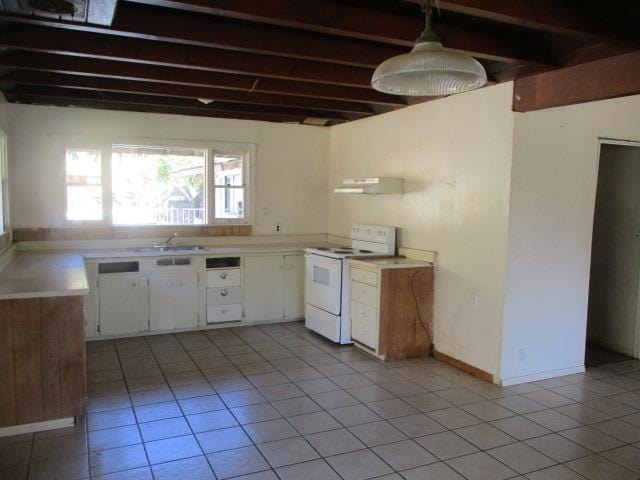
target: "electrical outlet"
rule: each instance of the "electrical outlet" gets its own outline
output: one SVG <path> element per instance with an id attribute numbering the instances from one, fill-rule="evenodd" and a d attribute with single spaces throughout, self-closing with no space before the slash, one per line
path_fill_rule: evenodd
<path id="1" fill-rule="evenodd" d="M 479 306 L 479 295 L 477 294 L 473 294 L 471 298 L 474 310 L 477 310 Z"/>
<path id="2" fill-rule="evenodd" d="M 526 357 L 525 353 L 526 353 L 524 348 L 520 348 L 517 353 L 519 362 L 522 363 L 525 361 Z"/>

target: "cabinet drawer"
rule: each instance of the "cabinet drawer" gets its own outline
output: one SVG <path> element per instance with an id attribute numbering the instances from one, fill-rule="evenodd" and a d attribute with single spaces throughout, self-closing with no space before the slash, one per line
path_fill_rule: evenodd
<path id="1" fill-rule="evenodd" d="M 240 269 L 239 268 L 235 269 L 227 269 L 213 270 L 207 271 L 207 287 L 214 287 L 237 286 L 241 286 L 241 280 Z"/>
<path id="2" fill-rule="evenodd" d="M 207 324 L 242 320 L 242 311 L 241 304 L 233 304 L 227 305 L 207 306 Z"/>
<path id="3" fill-rule="evenodd" d="M 237 286 L 232 287 L 210 288 L 207 289 L 207 305 L 220 305 L 237 304 L 241 303 L 241 287 Z"/>
<path id="4" fill-rule="evenodd" d="M 376 308 L 352 300 L 350 303 L 351 313 L 351 338 L 377 351 L 378 349 L 379 331 L 378 312 Z"/>
<path id="5" fill-rule="evenodd" d="M 356 268 L 351 268 L 351 278 L 356 281 L 377 287 L 379 282 L 378 273 L 360 269 Z"/>
<path id="6" fill-rule="evenodd" d="M 351 281 L 351 299 L 356 301 L 370 306 L 375 308 L 378 306 L 379 298 L 378 300 L 379 293 L 379 289 L 376 287 L 355 281 Z"/>

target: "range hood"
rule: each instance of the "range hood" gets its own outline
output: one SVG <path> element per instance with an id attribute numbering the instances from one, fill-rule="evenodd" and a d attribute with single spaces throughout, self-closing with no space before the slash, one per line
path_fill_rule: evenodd
<path id="1" fill-rule="evenodd" d="M 341 187 L 333 189 L 335 193 L 346 194 L 399 194 L 403 193 L 403 179 L 399 178 L 379 177 L 364 177 L 360 178 L 356 178 L 344 179 Z"/>

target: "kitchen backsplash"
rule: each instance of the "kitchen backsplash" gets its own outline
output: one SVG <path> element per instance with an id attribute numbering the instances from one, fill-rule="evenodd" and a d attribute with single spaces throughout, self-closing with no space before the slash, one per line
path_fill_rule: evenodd
<path id="1" fill-rule="evenodd" d="M 144 227 L 136 226 L 90 227 L 52 228 L 19 228 L 13 230 L 13 237 L 15 242 L 24 241 L 88 240 L 95 240 L 156 238 L 167 237 L 175 232 L 181 237 L 210 237 L 233 236 L 250 236 L 252 232 L 252 225 L 218 225 L 214 226 L 148 226 Z M 2 240 L 0 236 L 0 250 L 2 250 Z"/>

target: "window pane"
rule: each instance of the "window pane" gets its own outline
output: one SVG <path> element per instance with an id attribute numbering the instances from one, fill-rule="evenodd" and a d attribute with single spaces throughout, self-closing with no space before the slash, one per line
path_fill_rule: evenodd
<path id="1" fill-rule="evenodd" d="M 68 220 L 81 221 L 85 220 L 89 221 L 96 220 L 102 220 L 103 215 L 102 204 L 102 187 L 98 186 L 67 186 L 67 208 L 66 217 Z"/>
<path id="2" fill-rule="evenodd" d="M 205 173 L 206 149 L 163 148 L 115 145 L 112 150 L 112 188 L 113 200 L 112 211 L 114 224 L 206 224 L 205 199 Z"/>
<path id="3" fill-rule="evenodd" d="M 66 154 L 66 182 L 69 183 L 96 185 L 101 185 L 101 162 L 99 150 L 85 150 L 67 149 Z"/>
<path id="4" fill-rule="evenodd" d="M 222 187 L 215 187 L 215 218 L 240 219 L 244 218 L 244 188 Z"/>
<path id="5" fill-rule="evenodd" d="M 243 186 L 243 177 L 242 166 L 243 160 L 242 156 L 234 155 L 221 155 L 219 154 L 214 156 L 214 183 L 216 186 L 220 185 Z"/>

